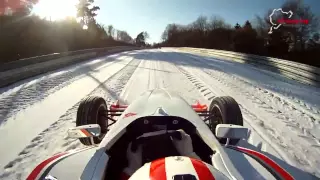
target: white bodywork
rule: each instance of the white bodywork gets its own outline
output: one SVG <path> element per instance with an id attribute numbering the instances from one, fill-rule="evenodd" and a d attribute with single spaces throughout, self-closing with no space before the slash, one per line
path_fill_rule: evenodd
<path id="1" fill-rule="evenodd" d="M 215 152 L 211 157 L 212 162 L 211 163 L 216 169 L 230 179 L 235 179 L 239 180 L 244 179 L 254 179 L 259 178 L 270 179 L 274 179 L 274 176 L 261 165 L 252 158 L 240 152 L 221 146 L 219 142 L 209 128 L 188 103 L 177 94 L 159 89 L 148 91 L 142 94 L 141 96 L 131 103 L 118 119 L 116 123 L 112 126 L 110 130 L 96 149 L 89 161 L 85 164 L 81 163 L 85 166 L 80 178 L 83 179 L 104 179 L 106 175 L 105 172 L 110 158 L 106 153 L 123 134 L 126 133 L 126 127 L 131 123 L 140 117 L 153 116 L 176 116 L 181 117 L 192 123 L 197 128 L 197 133 L 208 146 Z M 53 168 L 55 170 L 48 173 L 56 172 L 53 175 L 59 179 L 58 177 L 67 177 L 63 175 L 64 169 L 60 169 L 58 166 Z M 72 177 L 68 176 L 68 179 L 72 179 L 77 176 Z M 78 162 L 72 161 L 71 165 Z"/>
<path id="2" fill-rule="evenodd" d="M 148 91 L 142 94 L 141 96 L 131 103 L 129 107 L 125 110 L 111 129 L 107 134 L 99 146 L 99 150 L 95 156 L 100 156 L 101 150 L 102 148 L 104 152 L 112 146 L 125 132 L 125 127 L 138 118 L 148 116 L 165 116 L 165 114 L 172 116 L 179 116 L 191 122 L 197 129 L 198 133 L 206 144 L 213 150 L 217 152 L 212 157 L 212 165 L 231 179 L 235 179 L 239 180 L 243 179 L 251 179 L 258 176 L 254 173 L 250 173 L 244 178 L 242 171 L 241 175 L 228 156 L 239 156 L 241 153 L 231 150 L 225 151 L 209 128 L 188 103 L 177 94 L 161 89 L 155 89 L 157 90 Z M 264 169 L 266 169 L 256 162 L 254 166 L 257 170 L 252 172 L 261 172 L 263 177 L 267 179 L 273 179 L 274 177 Z M 244 165 L 249 163 L 248 167 L 255 160 L 245 155 L 241 155 L 242 158 L 245 158 Z M 129 113 L 134 113 L 137 115 L 126 117 L 124 116 Z M 251 169 L 245 170 L 249 172 L 252 170 Z M 91 163 L 94 164 L 98 162 L 96 161 Z M 159 112 L 159 108 L 163 110 Z M 91 174 L 93 172 L 87 171 Z"/>
<path id="3" fill-rule="evenodd" d="M 218 143 L 211 131 L 208 127 L 198 115 L 187 102 L 178 95 L 172 92 L 160 89 L 155 89 L 144 93 L 138 98 L 134 101 L 128 107 L 122 114 L 119 118 L 117 122 L 106 135 L 99 147 L 109 149 L 113 144 L 125 130 L 128 125 L 135 120 L 141 117 L 152 116 L 166 116 L 164 115 L 172 116 L 176 116 L 181 117 L 187 120 L 197 127 L 200 135 L 205 139 L 211 139 L 209 144 L 213 144 L 213 148 L 217 142 Z M 124 116 L 129 113 L 137 113 L 133 116 L 126 117 Z M 160 107 L 164 112 L 163 114 L 159 113 L 158 110 Z"/>

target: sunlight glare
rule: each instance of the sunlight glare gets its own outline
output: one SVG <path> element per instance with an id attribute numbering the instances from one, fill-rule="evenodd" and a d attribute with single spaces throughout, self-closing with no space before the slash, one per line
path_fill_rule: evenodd
<path id="1" fill-rule="evenodd" d="M 83 29 L 86 30 L 88 29 L 88 26 L 87 25 L 83 25 Z"/>
<path id="2" fill-rule="evenodd" d="M 33 8 L 32 12 L 36 15 L 37 15 L 48 20 L 54 21 L 63 19 L 69 17 L 76 17 L 77 13 L 76 4 L 77 6 L 78 0 L 40 0 Z"/>

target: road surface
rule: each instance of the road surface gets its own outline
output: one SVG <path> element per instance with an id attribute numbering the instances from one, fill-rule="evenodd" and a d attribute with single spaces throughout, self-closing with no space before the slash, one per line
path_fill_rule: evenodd
<path id="1" fill-rule="evenodd" d="M 1 89 L 0 93 L 0 179 L 24 179 L 28 174 L 38 163 L 56 153 L 77 148 L 82 146 L 79 141 L 66 137 L 66 132 L 69 127 L 75 126 L 76 111 L 81 99 L 91 95 L 97 95 L 106 98 L 109 104 L 117 100 L 128 104 L 146 90 L 158 88 L 170 89 L 177 92 L 191 104 L 198 100 L 203 103 L 209 103 L 213 97 L 228 95 L 234 97 L 240 105 L 244 119 L 245 126 L 250 129 L 250 135 L 247 143 L 241 144 L 264 152 L 282 165 L 296 177 L 305 179 L 320 176 L 320 90 L 316 88 L 294 82 L 278 75 L 249 65 L 179 52 L 177 49 L 164 48 L 126 52 L 91 60 L 31 78 Z"/>

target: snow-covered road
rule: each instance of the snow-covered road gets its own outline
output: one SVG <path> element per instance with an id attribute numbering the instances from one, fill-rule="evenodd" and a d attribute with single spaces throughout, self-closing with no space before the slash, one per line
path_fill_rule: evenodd
<path id="1" fill-rule="evenodd" d="M 251 131 L 248 143 L 241 144 L 265 152 L 275 160 L 286 168 L 297 178 L 311 179 L 313 174 L 320 177 L 320 89 L 300 84 L 282 77 L 274 73 L 264 71 L 248 65 L 189 54 L 181 53 L 174 49 L 153 49 L 138 51 L 126 52 L 89 61 L 28 79 L 0 90 L 0 145 L 0 179 L 24 179 L 34 166 L 46 158 L 58 152 L 72 149 L 83 146 L 77 140 L 66 138 L 67 129 L 75 125 L 75 115 L 80 100 L 90 95 L 98 95 L 107 99 L 110 104 L 117 99 L 128 104 L 143 92 L 149 89 L 162 88 L 169 89 L 177 92 L 186 99 L 189 103 L 193 103 L 197 100 L 207 104 L 214 96 L 228 95 L 234 97 L 240 105 L 246 125 Z"/>

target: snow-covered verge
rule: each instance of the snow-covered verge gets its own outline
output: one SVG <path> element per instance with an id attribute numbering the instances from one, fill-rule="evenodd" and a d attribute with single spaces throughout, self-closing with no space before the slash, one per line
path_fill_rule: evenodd
<path id="1" fill-rule="evenodd" d="M 64 140 L 59 138 L 64 138 L 66 129 L 62 129 L 61 137 L 57 134 L 60 128 L 65 128 L 67 123 L 66 118 L 74 119 L 73 115 L 77 108 L 76 104 L 84 97 L 91 92 L 98 86 L 104 83 L 118 72 L 122 70 L 127 64 L 132 62 L 134 58 L 127 58 L 120 56 L 127 53 L 112 55 L 105 58 L 96 59 L 83 63 L 59 70 L 55 72 L 32 78 L 16 85 L 2 89 L 2 93 L 0 97 L 1 106 L 4 107 L 0 113 L 2 117 L 1 119 L 0 134 L 3 138 L 0 139 L 0 144 L 5 145 L 0 148 L 0 163 L 1 173 L 3 177 L 7 177 L 7 173 L 16 175 L 7 179 L 22 179 L 18 172 L 28 172 L 34 167 L 35 163 L 39 163 L 44 157 L 48 157 L 57 152 L 65 150 L 69 148 L 73 148 L 73 145 Z M 48 135 L 52 139 L 47 142 Z"/>
<path id="2" fill-rule="evenodd" d="M 0 106 L 5 108 L 0 109 L 0 124 L 1 145 L 5 145 L 0 150 L 0 179 L 24 179 L 36 164 L 58 152 L 73 149 L 82 146 L 79 141 L 66 137 L 66 130 L 75 125 L 75 116 L 79 101 L 89 95 L 98 95 L 107 99 L 109 104 L 117 99 L 128 104 L 143 92 L 149 89 L 160 88 L 170 89 L 177 92 L 191 104 L 197 100 L 208 104 L 213 97 L 224 95 L 233 96 L 240 104 L 246 126 L 251 130 L 248 143 L 242 142 L 242 146 L 253 148 L 264 152 L 286 168 L 298 179 L 311 179 L 316 177 L 310 174 L 320 177 L 320 93 L 319 89 L 300 84 L 282 77 L 274 73 L 257 69 L 252 66 L 195 55 L 188 55 L 177 52 L 173 49 L 163 49 L 159 50 L 147 50 L 122 53 L 86 62 L 33 78 L 0 90 Z"/>

